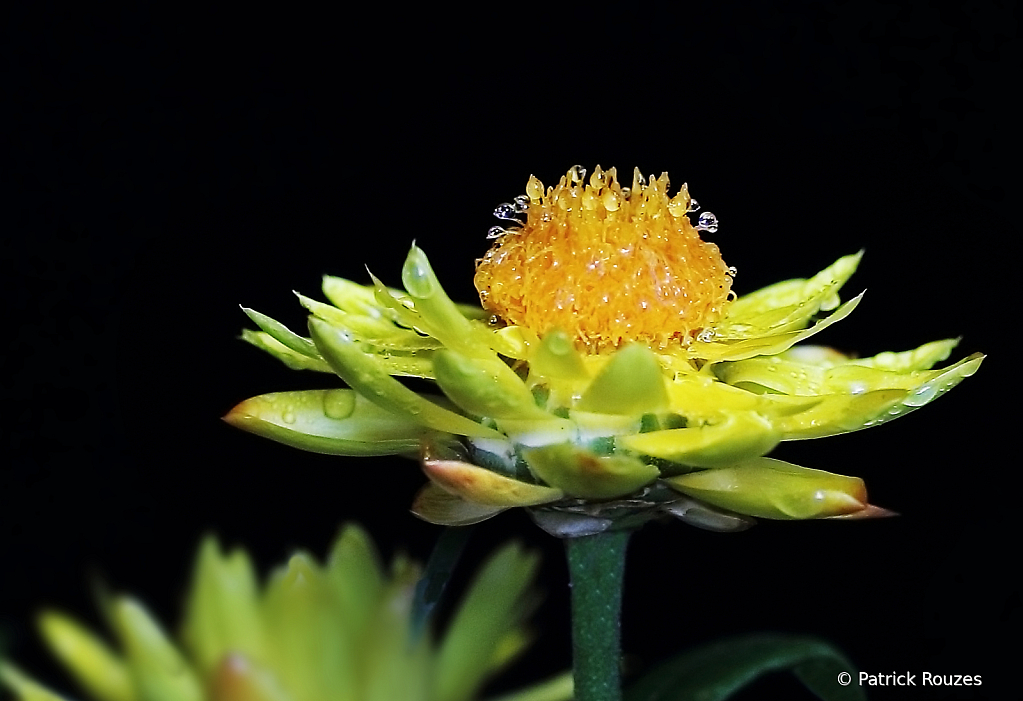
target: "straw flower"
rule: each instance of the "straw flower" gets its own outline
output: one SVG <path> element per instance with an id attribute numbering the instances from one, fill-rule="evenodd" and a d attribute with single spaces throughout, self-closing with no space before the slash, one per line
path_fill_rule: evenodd
<path id="1" fill-rule="evenodd" d="M 493 246 L 477 264 L 475 279 L 482 306 L 456 304 L 446 295 L 424 252 L 413 244 L 402 271 L 403 290 L 325 276 L 323 290 L 330 304 L 298 296 L 310 314 L 308 338 L 257 312 L 245 310 L 260 329 L 243 337 L 294 368 L 336 373 L 348 387 L 264 395 L 240 403 L 225 418 L 232 425 L 299 448 L 337 455 L 403 455 L 419 459 L 429 481 L 411 507 L 424 520 L 451 525 L 474 523 L 513 507 L 526 507 L 537 523 L 555 535 L 570 537 L 635 526 L 650 518 L 672 515 L 704 528 L 739 531 L 758 517 L 771 519 L 860 518 L 890 513 L 869 504 L 863 481 L 765 457 L 779 442 L 824 437 L 875 426 L 925 405 L 977 370 L 983 357 L 977 353 L 942 369 L 931 369 L 949 356 L 957 341 L 944 339 L 912 350 L 858 359 L 804 342 L 852 313 L 863 294 L 841 301 L 839 291 L 860 263 L 861 254 L 847 255 L 813 277 L 783 281 L 737 298 L 731 289 L 735 271 L 724 263 L 717 245 L 701 240 L 701 231 L 716 232 L 717 218 L 699 210 L 686 185 L 670 196 L 667 174 L 646 180 L 637 169 L 630 187 L 623 187 L 614 169 L 587 174 L 577 165 L 552 188 L 531 177 L 524 194 L 494 212 L 509 224 L 492 229 Z M 433 380 L 438 392 L 415 393 L 399 380 L 404 376 Z"/>

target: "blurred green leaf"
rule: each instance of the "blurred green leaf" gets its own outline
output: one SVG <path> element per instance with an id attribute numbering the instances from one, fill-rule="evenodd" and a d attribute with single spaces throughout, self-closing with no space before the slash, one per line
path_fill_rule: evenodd
<path id="1" fill-rule="evenodd" d="M 632 686 L 625 695 L 625 701 L 718 701 L 727 698 L 762 675 L 773 672 L 791 670 L 812 692 L 825 701 L 864 701 L 866 697 L 863 691 L 855 682 L 858 673 L 849 660 L 831 644 L 813 637 L 776 634 L 758 634 L 723 640 L 686 652 L 655 668 Z M 846 671 L 854 682 L 843 687 L 838 681 L 838 674 Z"/>
<path id="2" fill-rule="evenodd" d="M 417 641 L 424 630 L 434 608 L 440 600 L 468 540 L 473 530 L 470 526 L 444 528 L 430 556 L 425 569 L 416 585 L 412 609 L 412 639 Z"/>

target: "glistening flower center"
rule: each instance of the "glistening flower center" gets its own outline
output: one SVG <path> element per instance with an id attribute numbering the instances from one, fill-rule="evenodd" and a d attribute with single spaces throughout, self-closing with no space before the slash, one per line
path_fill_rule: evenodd
<path id="1" fill-rule="evenodd" d="M 729 297 L 732 278 L 716 244 L 703 241 L 687 215 L 697 208 L 685 184 L 673 198 L 668 196 L 668 174 L 645 181 L 637 169 L 631 189 L 620 185 L 614 168 L 602 172 L 599 165 L 586 183 L 584 170 L 577 166 L 569 170 L 556 187 L 545 188 L 536 177 L 531 177 L 520 205 L 526 222 L 502 233 L 478 265 L 474 279 L 484 307 L 506 323 L 523 326 L 541 335 L 558 328 L 573 336 L 580 347 L 594 353 L 637 340 L 659 350 L 685 345 L 720 318 Z"/>

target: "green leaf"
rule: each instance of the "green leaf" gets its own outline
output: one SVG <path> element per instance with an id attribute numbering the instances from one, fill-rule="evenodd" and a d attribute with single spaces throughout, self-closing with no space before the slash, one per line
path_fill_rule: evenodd
<path id="1" fill-rule="evenodd" d="M 425 569 L 416 585 L 412 608 L 412 639 L 417 641 L 424 630 L 431 614 L 441 597 L 473 529 L 472 527 L 450 527 L 444 529 L 435 545 Z"/>
<path id="2" fill-rule="evenodd" d="M 467 701 L 473 698 L 492 668 L 500 643 L 507 633 L 521 627 L 523 621 L 531 612 L 536 600 L 531 588 L 539 563 L 539 556 L 524 550 L 518 543 L 509 543 L 493 554 L 476 574 L 459 607 L 453 615 L 439 648 L 436 664 L 432 698 L 436 701 Z"/>
<path id="3" fill-rule="evenodd" d="M 776 634 L 757 634 L 718 641 L 684 653 L 654 669 L 632 686 L 625 695 L 625 701 L 718 701 L 726 698 L 764 674 L 790 670 L 814 693 L 825 701 L 862 701 L 867 698 L 856 682 L 857 672 L 849 660 L 831 644 L 813 637 Z M 837 680 L 841 671 L 851 675 L 852 683 L 843 687 Z"/>

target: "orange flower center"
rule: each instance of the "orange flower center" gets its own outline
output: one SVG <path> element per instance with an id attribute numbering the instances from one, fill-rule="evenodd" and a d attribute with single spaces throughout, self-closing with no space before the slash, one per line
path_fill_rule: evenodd
<path id="1" fill-rule="evenodd" d="M 689 344 L 695 335 L 708 332 L 720 317 L 729 295 L 734 270 L 727 268 L 716 245 L 701 240 L 697 229 L 716 231 L 716 219 L 705 212 L 695 228 L 686 213 L 698 209 L 685 184 L 674 197 L 668 198 L 668 174 L 645 181 L 637 168 L 631 189 L 620 185 L 614 168 L 604 172 L 598 166 L 585 185 L 585 170 L 577 166 L 569 170 L 556 187 L 546 189 L 536 177 L 530 176 L 525 197 L 516 198 L 516 205 L 502 205 L 494 214 L 505 219 L 525 215 L 515 228 L 493 232 L 497 240 L 477 266 L 475 281 L 483 306 L 509 324 L 520 325 L 540 334 L 559 328 L 574 336 L 579 346 L 593 353 L 638 340 L 660 350 Z"/>

